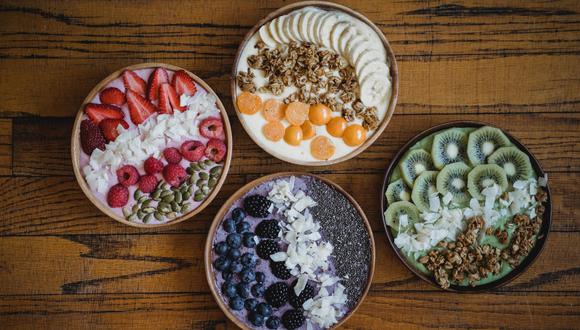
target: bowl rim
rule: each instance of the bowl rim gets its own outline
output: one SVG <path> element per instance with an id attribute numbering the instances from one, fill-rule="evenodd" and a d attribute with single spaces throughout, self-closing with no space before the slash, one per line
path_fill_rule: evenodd
<path id="1" fill-rule="evenodd" d="M 399 90 L 399 74 L 398 67 L 395 55 L 387 39 L 381 30 L 369 19 L 361 13 L 343 5 L 326 1 L 301 1 L 284 6 L 270 13 L 262 19 L 247 32 L 239 46 L 234 59 L 230 80 L 230 88 L 234 110 L 243 128 L 253 141 L 263 150 L 272 156 L 283 161 L 297 165 L 308 166 L 327 166 L 343 162 L 353 158 L 357 156 L 364 151 L 374 143 L 384 131 L 388 125 L 394 113 L 397 102 Z M 241 59 L 241 55 L 246 45 L 261 26 L 277 17 L 307 6 L 313 6 L 342 11 L 360 20 L 371 28 L 380 38 L 386 51 L 387 57 L 389 63 L 391 78 L 391 99 L 386 112 L 385 116 L 376 130 L 373 135 L 362 144 L 347 154 L 338 158 L 324 161 L 318 161 L 308 162 L 290 158 L 275 152 L 263 144 L 249 128 L 245 122 L 237 106 L 237 87 L 236 82 L 237 68 Z"/>
<path id="2" fill-rule="evenodd" d="M 203 80 L 191 72 L 181 67 L 169 64 L 157 62 L 148 62 L 131 65 L 121 68 L 110 74 L 99 82 L 89 93 L 81 104 L 76 116 L 71 135 L 71 155 L 73 167 L 73 171 L 77 182 L 85 195 L 98 209 L 106 215 L 123 224 L 141 228 L 152 228 L 169 226 L 189 219 L 201 212 L 210 204 L 217 195 L 226 179 L 231 163 L 233 151 L 232 134 L 232 130 L 226 110 L 218 96 L 212 88 Z M 129 221 L 113 212 L 107 205 L 105 205 L 94 196 L 86 181 L 84 176 L 81 172 L 80 165 L 80 124 L 83 117 L 85 105 L 91 102 L 101 89 L 112 81 L 120 77 L 125 70 L 135 70 L 153 68 L 161 67 L 173 71 L 183 70 L 198 84 L 204 88 L 207 92 L 213 94 L 216 98 L 216 104 L 220 112 L 224 125 L 226 134 L 227 150 L 224 162 L 222 173 L 215 187 L 205 200 L 193 210 L 187 213 L 166 222 L 157 224 L 146 224 Z"/>
<path id="3" fill-rule="evenodd" d="M 546 174 L 536 157 L 531 153 L 527 147 L 507 131 L 496 126 L 485 122 L 475 121 L 458 120 L 443 123 L 433 126 L 417 134 L 405 143 L 396 154 L 388 166 L 383 179 L 383 183 L 381 193 L 381 217 L 384 229 L 391 247 L 401 262 L 413 273 L 420 278 L 438 289 L 451 292 L 462 293 L 483 293 L 505 285 L 514 280 L 522 274 L 536 261 L 543 250 L 551 229 L 552 215 L 552 202 L 549 181 L 546 187 L 547 199 L 545 206 L 545 211 L 540 231 L 537 235 L 537 239 L 531 251 L 517 267 L 501 278 L 485 284 L 473 287 L 467 286 L 452 285 L 446 289 L 441 288 L 436 282 L 433 277 L 423 273 L 410 264 L 402 251 L 394 244 L 394 238 L 389 227 L 386 223 L 384 215 L 387 204 L 385 193 L 389 183 L 389 178 L 406 152 L 416 143 L 422 139 L 436 132 L 450 128 L 455 128 L 468 127 L 479 128 L 485 126 L 490 126 L 500 129 L 508 138 L 511 142 L 528 155 L 535 171 L 542 177 Z"/>
<path id="4" fill-rule="evenodd" d="M 296 176 L 294 177 L 307 176 L 319 180 L 327 184 L 347 198 L 357 211 L 362 219 L 369 236 L 371 258 L 369 266 L 369 272 L 366 285 L 359 299 L 354 307 L 337 323 L 328 329 L 336 329 L 349 319 L 358 309 L 367 296 L 371 286 L 375 270 L 376 248 L 372 228 L 363 210 L 353 197 L 345 191 L 342 187 L 330 180 L 314 174 L 303 172 L 280 172 L 264 176 L 247 183 L 230 196 L 217 213 L 213 220 L 207 236 L 204 253 L 205 273 L 207 282 L 214 299 L 220 308 L 233 323 L 240 328 L 247 330 L 251 329 L 233 314 L 221 298 L 215 285 L 215 281 L 212 263 L 212 256 L 213 240 L 219 226 L 234 202 L 238 200 L 249 191 L 260 184 L 271 181 L 281 177 Z"/>

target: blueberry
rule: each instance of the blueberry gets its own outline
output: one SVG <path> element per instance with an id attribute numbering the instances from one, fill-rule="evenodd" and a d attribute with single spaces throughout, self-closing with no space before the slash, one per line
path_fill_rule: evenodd
<path id="1" fill-rule="evenodd" d="M 256 245 L 256 243 L 254 239 L 255 235 L 254 233 L 248 232 L 244 232 L 242 236 L 242 242 L 244 246 L 250 248 L 254 248 Z"/>
<path id="2" fill-rule="evenodd" d="M 267 328 L 272 329 L 277 329 L 280 325 L 281 322 L 279 317 L 276 316 L 272 316 L 267 319 L 266 324 Z"/>
<path id="3" fill-rule="evenodd" d="M 257 300 L 253 298 L 248 298 L 250 299 L 246 299 L 244 305 L 246 310 L 250 311 L 254 311 L 258 303 L 258 301 Z"/>
<path id="4" fill-rule="evenodd" d="M 269 317 L 272 313 L 272 309 L 270 305 L 266 303 L 259 303 L 256 307 L 256 312 L 260 314 L 265 317 Z"/>
<path id="5" fill-rule="evenodd" d="M 241 254 L 240 250 L 236 249 L 231 249 L 228 251 L 227 258 L 229 259 L 233 261 L 233 260 L 237 260 L 239 259 Z"/>
<path id="6" fill-rule="evenodd" d="M 243 266 L 254 267 L 256 264 L 257 260 L 256 256 L 253 253 L 247 252 L 242 255 L 240 260 Z"/>
<path id="7" fill-rule="evenodd" d="M 226 296 L 230 298 L 237 296 L 236 286 L 233 282 L 227 281 L 222 284 L 222 293 Z"/>
<path id="8" fill-rule="evenodd" d="M 226 239 L 228 245 L 232 248 L 239 248 L 241 245 L 241 235 L 236 233 L 232 233 L 228 235 Z"/>
<path id="9" fill-rule="evenodd" d="M 246 298 L 250 297 L 250 285 L 246 283 L 238 283 L 236 287 L 238 295 L 244 298 Z"/>
<path id="10" fill-rule="evenodd" d="M 234 310 L 240 310 L 244 308 L 244 301 L 242 298 L 238 297 L 232 297 L 229 302 L 229 306 Z"/>
<path id="11" fill-rule="evenodd" d="M 223 256 L 219 256 L 214 262 L 214 266 L 217 270 L 222 271 L 226 270 L 230 265 L 230 261 L 224 257 Z"/>
<path id="12" fill-rule="evenodd" d="M 231 215 L 233 220 L 237 223 L 243 220 L 246 216 L 246 215 L 245 211 L 241 208 L 236 208 L 232 211 Z"/>
<path id="13" fill-rule="evenodd" d="M 256 272 L 255 276 L 256 280 L 256 282 L 261 284 L 264 283 L 265 279 L 265 277 L 266 277 L 264 273 L 260 272 Z"/>
<path id="14" fill-rule="evenodd" d="M 232 279 L 233 275 L 233 273 L 229 271 L 223 271 L 221 274 L 222 278 L 224 281 L 228 281 Z"/>
<path id="15" fill-rule="evenodd" d="M 227 253 L 229 248 L 226 242 L 220 242 L 215 245 L 214 250 L 217 255 L 223 255 Z"/>
<path id="16" fill-rule="evenodd" d="M 263 325 L 264 323 L 264 317 L 261 315 L 255 312 L 251 312 L 253 313 L 250 313 L 249 318 L 250 322 L 255 326 L 259 327 Z"/>
<path id="17" fill-rule="evenodd" d="M 230 218 L 227 218 L 223 223 L 223 228 L 226 232 L 231 233 L 235 231 L 236 224 L 234 220 Z"/>
<path id="18" fill-rule="evenodd" d="M 238 273 L 242 271 L 243 267 L 241 263 L 238 261 L 232 261 L 229 266 L 229 268 L 230 272 L 234 273 Z"/>
<path id="19" fill-rule="evenodd" d="M 240 280 L 245 283 L 250 283 L 254 281 L 255 279 L 255 274 L 253 270 L 249 269 L 246 269 L 241 272 L 240 273 Z"/>
<path id="20" fill-rule="evenodd" d="M 252 295 L 257 298 L 261 297 L 264 295 L 265 289 L 263 285 L 259 284 L 256 284 L 252 286 L 251 291 Z"/>
<path id="21" fill-rule="evenodd" d="M 241 234 L 249 231 L 250 227 L 250 224 L 244 220 L 236 225 L 237 232 Z"/>

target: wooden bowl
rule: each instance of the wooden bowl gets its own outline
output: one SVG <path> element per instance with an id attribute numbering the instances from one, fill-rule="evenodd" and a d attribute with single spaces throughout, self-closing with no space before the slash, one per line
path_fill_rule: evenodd
<path id="1" fill-rule="evenodd" d="M 388 41 L 380 29 L 364 15 L 346 6 L 326 1 L 303 1 L 287 5 L 272 12 L 264 18 L 259 21 L 245 36 L 238 49 L 232 69 L 231 80 L 231 92 L 233 105 L 243 127 L 252 140 L 265 151 L 271 155 L 281 160 L 298 165 L 309 166 L 326 166 L 346 161 L 358 155 L 375 142 L 383 132 L 387 126 L 394 112 L 397 101 L 399 89 L 399 76 L 397 62 L 393 51 Z M 370 137 L 362 144 L 349 153 L 341 157 L 325 161 L 321 161 L 307 162 L 290 158 L 280 154 L 273 152 L 261 142 L 246 124 L 237 106 L 237 87 L 236 82 L 237 70 L 241 55 L 244 49 L 252 36 L 258 31 L 261 26 L 277 17 L 284 15 L 290 12 L 308 6 L 314 6 L 326 9 L 341 11 L 346 13 L 360 20 L 368 25 L 379 36 L 385 48 L 389 65 L 392 82 L 391 99 L 385 116 L 371 137 Z"/>
<path id="2" fill-rule="evenodd" d="M 381 196 L 381 209 L 384 228 L 390 244 L 398 257 L 409 270 L 423 280 L 440 289 L 453 292 L 464 293 L 477 293 L 489 291 L 504 285 L 512 281 L 528 269 L 541 253 L 543 249 L 551 227 L 552 213 L 552 203 L 549 183 L 545 188 L 548 198 L 544 205 L 545 209 L 540 230 L 537 236 L 536 243 L 530 252 L 519 265 L 505 276 L 489 283 L 473 287 L 467 286 L 452 285 L 446 289 L 441 288 L 436 282 L 433 276 L 427 275 L 415 268 L 405 257 L 402 251 L 395 245 L 394 238 L 389 227 L 386 223 L 384 216 L 388 203 L 384 193 L 388 187 L 389 179 L 403 156 L 413 145 L 422 139 L 436 132 L 453 127 L 471 127 L 478 128 L 484 126 L 494 126 L 486 123 L 473 121 L 453 121 L 434 126 L 420 133 L 407 142 L 399 151 L 395 156 L 388 167 L 384 178 Z M 529 156 L 532 167 L 541 178 L 545 173 L 537 159 L 521 142 L 504 130 L 502 130 L 512 143 Z"/>
<path id="3" fill-rule="evenodd" d="M 168 226 L 189 219 L 202 211 L 215 197 L 223 185 L 231 164 L 232 152 L 232 132 L 228 117 L 224 107 L 217 95 L 203 80 L 194 74 L 184 69 L 177 66 L 161 63 L 143 63 L 126 67 L 118 70 L 108 76 L 95 86 L 84 100 L 77 114 L 73 127 L 71 141 L 71 154 L 73 166 L 73 170 L 78 183 L 86 196 L 96 207 L 108 216 L 121 223 L 135 227 L 148 228 Z M 226 134 L 227 152 L 224 161 L 222 173 L 215 187 L 204 201 L 196 208 L 187 213 L 166 222 L 157 224 L 146 224 L 129 221 L 113 212 L 107 205 L 105 205 L 94 196 L 85 179 L 80 167 L 80 154 L 81 150 L 80 141 L 80 124 L 83 118 L 85 104 L 90 103 L 103 87 L 119 77 L 126 70 L 136 70 L 149 68 L 162 67 L 174 71 L 183 70 L 208 92 L 216 96 L 217 106 L 220 111 Z"/>
<path id="4" fill-rule="evenodd" d="M 229 307 L 222 299 L 219 292 L 219 288 L 216 288 L 212 258 L 213 240 L 219 226 L 232 205 L 249 191 L 260 184 L 277 179 L 281 177 L 296 176 L 307 176 L 321 181 L 327 184 L 337 191 L 344 195 L 356 209 L 363 220 L 369 236 L 371 253 L 371 258 L 369 268 L 369 273 L 366 285 L 359 300 L 353 309 L 339 322 L 329 329 L 336 329 L 355 313 L 367 295 L 371 285 L 375 267 L 375 244 L 372 230 L 365 213 L 353 197 L 348 194 L 345 190 L 335 183 L 329 180 L 313 174 L 301 172 L 282 172 L 265 176 L 248 183 L 238 190 L 225 202 L 216 215 L 213 221 L 208 234 L 205 247 L 204 257 L 206 278 L 213 296 L 219 306 L 229 319 L 240 328 L 248 330 L 251 329 L 243 323 L 231 312 Z"/>

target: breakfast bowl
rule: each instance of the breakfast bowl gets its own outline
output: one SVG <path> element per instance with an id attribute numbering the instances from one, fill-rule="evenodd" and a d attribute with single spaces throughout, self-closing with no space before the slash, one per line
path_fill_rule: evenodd
<path id="1" fill-rule="evenodd" d="M 211 291 L 218 305 L 230 320 L 242 329 L 326 329 L 338 327 L 355 312 L 362 302 L 370 287 L 374 270 L 375 251 L 372 231 L 363 211 L 353 198 L 333 182 L 308 173 L 289 172 L 269 175 L 250 182 L 233 194 L 218 212 L 211 226 L 206 243 L 204 256 L 206 276 Z"/>
<path id="2" fill-rule="evenodd" d="M 541 252 L 548 237 L 552 216 L 551 197 L 546 174 L 533 154 L 513 136 L 498 128 L 484 123 L 469 121 L 456 121 L 435 126 L 422 132 L 406 143 L 393 159 L 385 174 L 381 200 L 384 227 L 390 244 L 399 258 L 411 272 L 434 286 L 453 292 L 483 292 L 499 287 L 511 281 L 528 269 Z"/>
<path id="3" fill-rule="evenodd" d="M 106 215 L 124 224 L 146 228 L 170 225 L 191 218 L 200 212 L 215 198 L 225 179 L 231 162 L 232 150 L 232 135 L 228 117 L 222 103 L 210 87 L 197 76 L 179 67 L 161 63 L 144 63 L 123 68 L 113 73 L 96 85 L 83 102 L 74 122 L 71 141 L 71 154 L 75 176 L 82 190 L 90 201 Z"/>
<path id="4" fill-rule="evenodd" d="M 325 166 L 345 161 L 354 157 L 371 145 L 386 128 L 395 109 L 399 87 L 397 63 L 393 52 L 387 40 L 379 28 L 363 15 L 345 6 L 325 1 L 306 1 L 287 5 L 271 13 L 259 22 L 249 31 L 240 45 L 233 65 L 231 91 L 234 107 L 242 125 L 254 142 L 271 155 L 286 162 L 308 166 Z"/>

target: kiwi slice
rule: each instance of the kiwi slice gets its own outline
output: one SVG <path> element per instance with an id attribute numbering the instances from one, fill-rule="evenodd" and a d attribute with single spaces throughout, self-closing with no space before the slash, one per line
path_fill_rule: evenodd
<path id="1" fill-rule="evenodd" d="M 407 185 L 412 186 L 416 178 L 422 173 L 426 171 L 434 169 L 431 155 L 426 151 L 422 149 L 415 149 L 409 151 L 399 164 L 401 174 Z"/>
<path id="2" fill-rule="evenodd" d="M 434 193 L 437 193 L 436 182 L 438 171 L 425 171 L 419 175 L 415 181 L 412 191 L 411 198 L 413 202 L 417 207 L 421 211 L 429 211 L 430 209 L 429 197 Z"/>
<path id="3" fill-rule="evenodd" d="M 516 180 L 524 180 L 530 178 L 533 174 L 533 170 L 528 155 L 517 148 L 518 147 L 504 147 L 500 148 L 487 158 L 490 164 L 495 164 L 503 168 L 506 173 L 508 181 L 513 184 Z"/>
<path id="4" fill-rule="evenodd" d="M 452 201 L 457 204 L 463 204 L 469 201 L 470 196 L 467 190 L 467 178 L 471 168 L 463 162 L 456 162 L 445 166 L 439 173 L 437 176 L 436 183 L 437 190 L 443 197 L 449 192 L 453 196 Z"/>
<path id="5" fill-rule="evenodd" d="M 469 134 L 467 149 L 467 154 L 469 159 L 473 165 L 477 165 L 486 163 L 486 159 L 496 150 L 501 147 L 509 146 L 511 144 L 509 140 L 502 131 L 493 127 L 485 126 L 476 130 Z"/>
<path id="6" fill-rule="evenodd" d="M 495 184 L 499 186 L 502 193 L 507 188 L 508 184 L 506 173 L 501 167 L 495 164 L 487 164 L 483 165 L 478 165 L 469 172 L 468 177 L 468 190 L 471 196 L 479 200 L 486 199 L 481 193 L 482 190 Z"/>
<path id="7" fill-rule="evenodd" d="M 458 162 L 462 162 L 466 159 L 464 155 L 467 144 L 468 136 L 463 130 L 452 128 L 439 133 L 434 136 L 431 152 L 434 166 L 438 169 L 442 169 L 445 165 Z"/>
<path id="8" fill-rule="evenodd" d="M 410 201 L 410 195 L 411 191 L 407 186 L 402 179 L 398 179 L 398 180 L 391 182 L 388 187 L 385 193 L 389 205 L 395 202 L 400 201 Z"/>
<path id="9" fill-rule="evenodd" d="M 413 228 L 413 224 L 419 221 L 419 212 L 416 206 L 410 202 L 406 201 L 398 201 L 391 204 L 390 205 L 385 213 L 385 217 L 387 225 L 393 229 L 398 232 L 404 232 L 409 229 Z M 402 215 L 407 215 L 407 223 L 405 226 L 401 226 L 400 221 Z"/>

